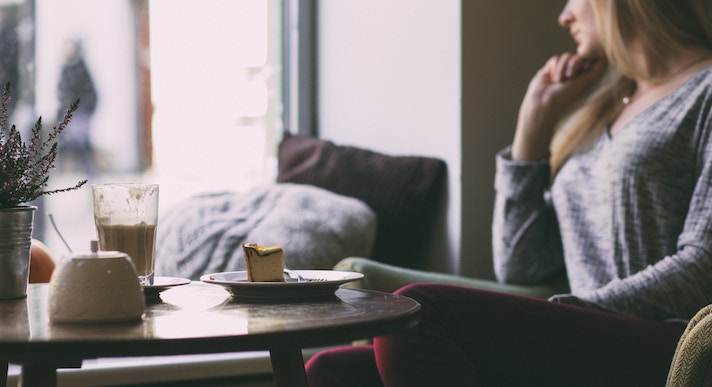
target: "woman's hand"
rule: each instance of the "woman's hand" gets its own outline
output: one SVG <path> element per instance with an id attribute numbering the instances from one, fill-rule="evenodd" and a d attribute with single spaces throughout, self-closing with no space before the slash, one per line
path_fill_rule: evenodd
<path id="1" fill-rule="evenodd" d="M 556 294 L 558 295 L 551 296 L 548 300 L 553 302 L 578 306 L 608 312 L 617 313 L 600 305 L 600 304 L 585 300 L 576 296 L 572 294 Z"/>
<path id="2" fill-rule="evenodd" d="M 571 53 L 564 54 L 550 58 L 531 80 L 519 111 L 518 122 L 512 148 L 512 156 L 513 160 L 530 161 L 539 160 L 546 156 L 549 150 L 549 146 L 554 133 L 554 127 L 573 103 L 577 101 L 602 74 L 605 67 L 605 61 L 601 59 L 587 59 Z"/>

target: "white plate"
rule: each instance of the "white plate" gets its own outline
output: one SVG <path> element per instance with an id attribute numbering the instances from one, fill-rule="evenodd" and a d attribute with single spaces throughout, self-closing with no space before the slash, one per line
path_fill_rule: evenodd
<path id="1" fill-rule="evenodd" d="M 307 282 L 297 282 L 294 278 L 284 282 L 248 282 L 246 271 L 239 271 L 208 274 L 201 276 L 200 280 L 207 283 L 223 286 L 236 298 L 269 299 L 306 298 L 330 296 L 343 284 L 364 278 L 363 274 L 354 272 L 323 270 L 292 270 L 302 276 Z"/>
<path id="2" fill-rule="evenodd" d="M 191 281 L 185 278 L 169 277 L 160 277 L 156 276 L 158 277 L 154 277 L 154 281 L 153 285 L 149 285 L 143 286 L 144 295 L 147 297 L 156 297 L 160 293 L 173 287 L 178 286 L 189 284 Z"/>

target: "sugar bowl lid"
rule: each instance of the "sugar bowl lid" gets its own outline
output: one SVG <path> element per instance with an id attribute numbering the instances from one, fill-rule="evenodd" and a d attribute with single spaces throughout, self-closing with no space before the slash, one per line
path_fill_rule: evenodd
<path id="1" fill-rule="evenodd" d="M 73 253 L 69 255 L 66 259 L 80 259 L 103 258 L 111 258 L 128 259 L 130 260 L 127 254 L 123 252 L 117 251 L 100 251 L 99 249 L 98 240 L 90 240 L 90 251 L 81 253 Z"/>

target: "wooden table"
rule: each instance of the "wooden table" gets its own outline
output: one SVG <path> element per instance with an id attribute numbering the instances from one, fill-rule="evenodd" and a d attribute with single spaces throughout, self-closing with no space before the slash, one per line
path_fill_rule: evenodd
<path id="1" fill-rule="evenodd" d="M 233 299 L 225 289 L 216 285 L 194 282 L 162 292 L 160 300 L 147 301 L 146 313 L 141 321 L 129 323 L 99 324 L 56 324 L 48 322 L 47 284 L 29 284 L 27 299 L 0 301 L 0 387 L 6 385 L 7 363 L 16 363 L 22 366 L 23 387 L 57 385 L 57 368 L 80 367 L 83 360 L 103 357 L 155 356 L 269 350 L 275 379 L 278 386 L 307 386 L 301 349 L 342 343 L 390 333 L 415 325 L 420 304 L 406 297 L 373 291 L 338 289 L 333 297 L 302 300 L 250 301 Z"/>

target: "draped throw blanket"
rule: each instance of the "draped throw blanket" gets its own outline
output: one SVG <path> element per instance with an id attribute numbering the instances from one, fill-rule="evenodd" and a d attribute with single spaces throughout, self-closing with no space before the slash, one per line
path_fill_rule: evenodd
<path id="1" fill-rule="evenodd" d="M 157 233 L 156 275 L 197 279 L 204 274 L 219 272 L 246 270 L 241 244 L 251 242 L 263 245 L 282 245 L 285 255 L 285 264 L 292 269 L 330 269 L 341 259 L 350 256 L 369 257 L 372 253 L 376 231 L 376 214 L 360 200 L 336 194 L 320 188 L 308 185 L 283 183 L 257 187 L 245 193 L 225 192 L 197 195 L 178 204 L 160 217 Z"/>

